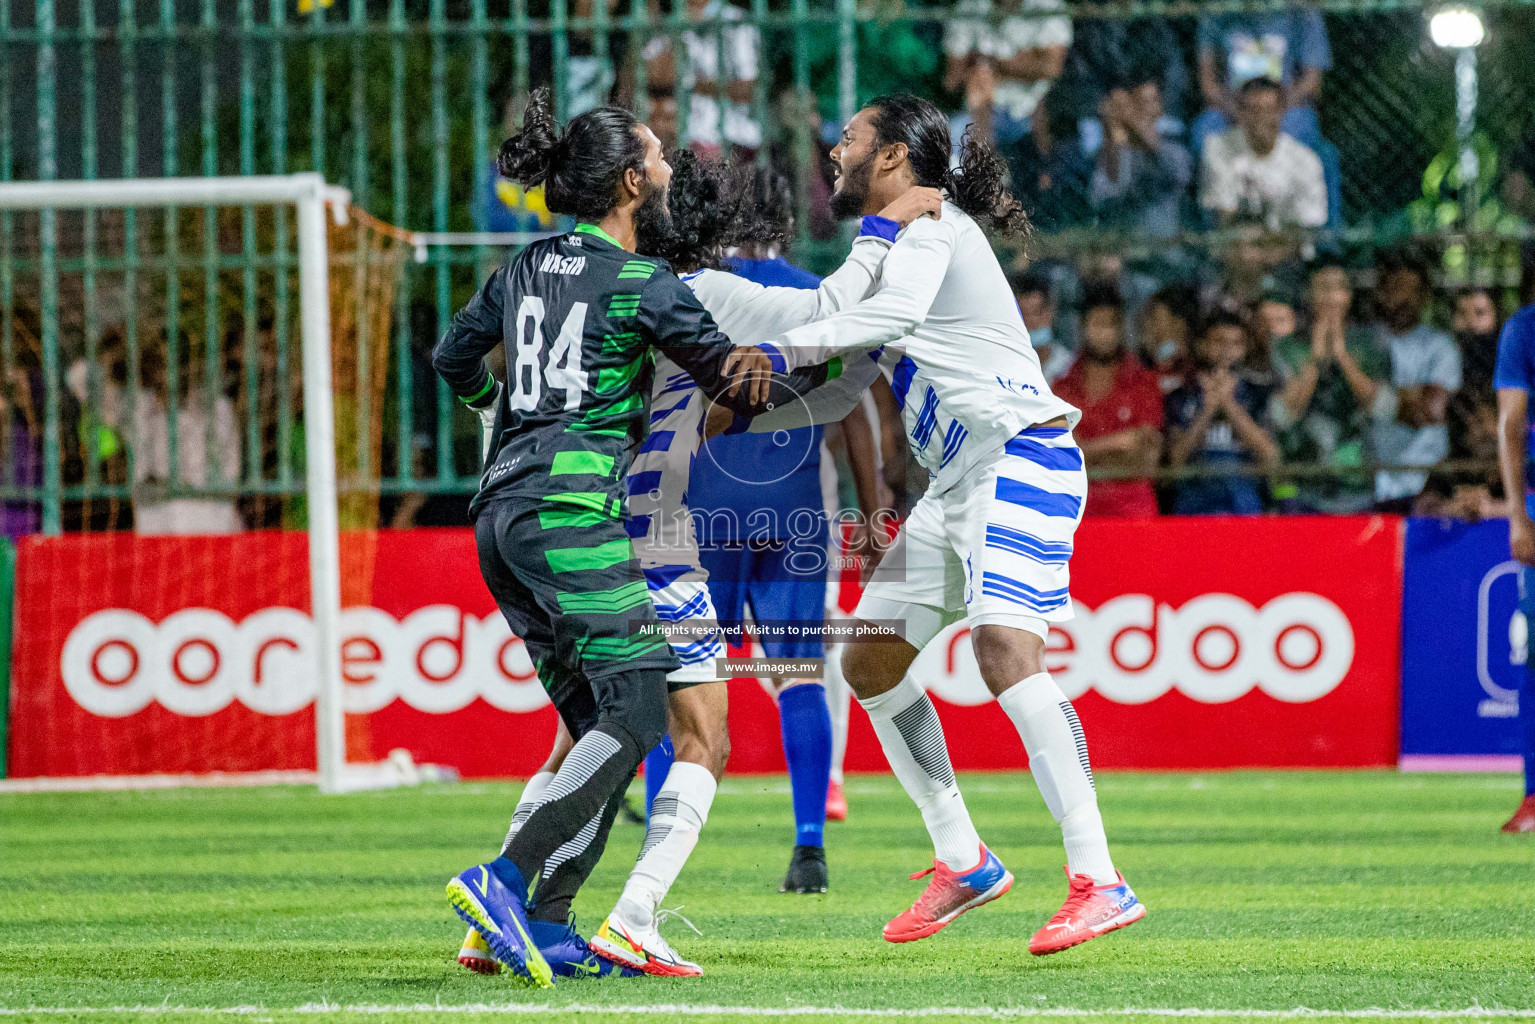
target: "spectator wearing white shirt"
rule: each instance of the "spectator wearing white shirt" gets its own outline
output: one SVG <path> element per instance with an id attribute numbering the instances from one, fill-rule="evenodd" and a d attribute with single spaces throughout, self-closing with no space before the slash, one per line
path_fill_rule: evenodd
<path id="1" fill-rule="evenodd" d="M 1382 264 L 1377 292 L 1380 320 L 1376 327 L 1378 342 L 1390 352 L 1391 382 L 1397 398 L 1396 417 L 1376 424 L 1376 452 L 1384 464 L 1431 467 L 1449 455 L 1448 410 L 1451 397 L 1462 385 L 1462 356 L 1447 333 L 1422 322 L 1429 288 L 1426 268 L 1411 258 L 1395 257 Z M 1376 506 L 1384 511 L 1406 512 L 1427 481 L 1427 472 L 1379 472 L 1376 477 Z"/>
<path id="2" fill-rule="evenodd" d="M 751 103 L 758 74 L 759 32 L 755 26 L 743 23 L 744 11 L 721 0 L 686 0 L 686 20 L 693 26 L 679 34 L 686 53 L 686 65 L 679 69 L 670 37 L 659 32 L 644 49 L 647 85 L 652 98 L 670 96 L 685 85 L 691 90 L 684 144 L 705 157 L 718 157 L 724 142 L 752 151 L 762 145 L 762 128 L 753 116 Z M 720 67 L 723 48 L 724 68 Z"/>
<path id="3" fill-rule="evenodd" d="M 134 508 L 135 530 L 140 535 L 203 535 L 239 533 L 245 527 L 232 496 L 166 497 L 159 489 L 171 486 L 194 488 L 238 483 L 241 465 L 240 441 L 234 408 L 229 398 L 219 392 L 214 398 L 210 449 L 208 394 L 199 383 L 188 388 L 176 414 L 176 471 L 173 479 L 170 446 L 170 424 L 162 395 L 142 388 L 138 393 L 134 429 Z"/>
<path id="4" fill-rule="evenodd" d="M 1314 151 L 1280 130 L 1285 107 L 1283 89 L 1272 79 L 1258 78 L 1248 81 L 1239 91 L 1238 128 L 1210 138 L 1203 151 L 1200 205 L 1222 226 L 1257 222 L 1273 232 L 1297 227 L 1314 228 L 1327 224 L 1328 202 L 1321 161 Z"/>
<path id="5" fill-rule="evenodd" d="M 982 138 L 1006 149 L 1028 134 L 1035 111 L 1055 80 L 1061 76 L 1072 40 L 1072 23 L 1063 0 L 960 0 L 945 30 L 944 48 L 947 57 L 945 87 L 964 94 L 965 110 L 952 119 L 951 134 L 956 147 L 966 127 L 973 123 Z"/>

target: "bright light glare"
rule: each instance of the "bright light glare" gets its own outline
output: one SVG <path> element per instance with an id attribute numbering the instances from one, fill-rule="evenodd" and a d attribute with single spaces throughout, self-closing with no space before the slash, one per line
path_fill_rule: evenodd
<path id="1" fill-rule="evenodd" d="M 1443 48 L 1464 48 L 1478 46 L 1485 39 L 1485 28 L 1477 12 L 1463 8 L 1448 8 L 1435 13 L 1430 20 L 1429 31 L 1434 44 Z"/>

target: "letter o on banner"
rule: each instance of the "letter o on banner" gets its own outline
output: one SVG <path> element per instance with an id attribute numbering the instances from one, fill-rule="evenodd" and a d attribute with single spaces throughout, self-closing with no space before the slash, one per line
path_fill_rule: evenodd
<path id="1" fill-rule="evenodd" d="M 136 714 L 156 697 L 153 662 L 157 628 L 147 617 L 129 610 L 109 609 L 94 613 L 79 623 L 68 635 L 61 654 L 61 675 L 67 692 L 86 711 L 102 717 L 117 718 Z"/>
<path id="2" fill-rule="evenodd" d="M 247 661 L 240 632 L 232 621 L 222 613 L 208 609 L 192 608 L 174 612 L 159 625 L 156 655 L 152 667 L 156 677 L 157 698 L 166 709 L 178 714 L 197 717 L 213 714 L 228 705 L 234 697 L 233 674 Z"/>
<path id="3" fill-rule="evenodd" d="M 1266 668 L 1258 683 L 1263 691 L 1275 699 L 1292 703 L 1303 703 L 1320 698 L 1339 685 L 1352 665 L 1355 651 L 1355 639 L 1349 619 L 1331 600 L 1313 593 L 1297 592 L 1279 596 L 1267 603 L 1259 615 L 1253 638 L 1254 645 L 1262 650 Z"/>
<path id="4" fill-rule="evenodd" d="M 1251 604 L 1235 595 L 1212 593 L 1195 597 L 1174 611 L 1164 607 L 1170 672 L 1180 691 L 1192 699 L 1209 704 L 1229 702 L 1246 693 L 1259 680 L 1265 655 L 1254 643 L 1258 616 Z"/>

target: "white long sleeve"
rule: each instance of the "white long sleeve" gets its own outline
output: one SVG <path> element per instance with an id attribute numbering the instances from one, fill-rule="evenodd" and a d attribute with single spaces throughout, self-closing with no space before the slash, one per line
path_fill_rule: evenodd
<path id="1" fill-rule="evenodd" d="M 786 332 L 783 336 L 768 342 L 787 355 L 791 350 L 798 365 L 812 365 L 843 354 L 869 350 L 908 336 L 923 323 L 946 277 L 957 247 L 959 228 L 946 205 L 943 220 L 921 218 L 903 230 L 883 261 L 878 289 L 870 297 L 845 310 Z"/>
<path id="2" fill-rule="evenodd" d="M 899 235 L 886 258 L 874 295 L 850 309 L 789 332 L 775 341 L 807 361 L 822 361 L 839 354 L 850 385 L 869 375 L 869 350 L 879 349 L 879 364 L 890 374 L 892 390 L 901 408 L 913 454 L 934 476 L 930 488 L 938 494 L 964 479 L 970 467 L 992 456 L 1023 428 L 1060 419 L 1073 426 L 1081 413 L 1051 393 L 1002 268 L 977 222 L 947 201 L 939 221 L 919 220 Z M 755 429 L 786 426 L 791 418 L 825 422 L 847 405 L 851 395 L 835 387 L 840 379 L 812 391 L 796 409 L 776 410 Z"/>
<path id="3" fill-rule="evenodd" d="M 878 236 L 864 235 L 857 238 L 848 257 L 835 272 L 824 279 L 817 289 L 762 285 L 729 272 L 705 270 L 684 277 L 719 326 L 738 345 L 764 345 L 770 339 L 848 308 L 867 298 L 880 276 L 881 265 L 892 245 Z M 825 360 L 804 358 L 805 352 L 787 352 L 777 347 L 770 349 L 784 357 L 784 372 Z"/>

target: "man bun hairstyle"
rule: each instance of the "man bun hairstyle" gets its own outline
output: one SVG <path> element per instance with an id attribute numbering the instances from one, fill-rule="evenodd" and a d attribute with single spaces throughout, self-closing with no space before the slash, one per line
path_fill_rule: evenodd
<path id="1" fill-rule="evenodd" d="M 533 91 L 524 112 L 521 131 L 502 142 L 496 167 L 501 176 L 526 188 L 544 185 L 546 205 L 551 212 L 571 215 L 583 220 L 600 220 L 614 207 L 619 184 L 626 170 L 644 171 L 644 147 L 636 132 L 639 122 L 631 112 L 617 107 L 597 107 L 572 119 L 562 130 L 554 118 L 549 90 L 545 87 Z"/>
<path id="2" fill-rule="evenodd" d="M 973 127 L 967 128 L 960 144 L 960 168 L 950 168 L 951 142 L 948 118 L 931 102 L 906 93 L 877 97 L 867 105 L 874 110 L 872 121 L 878 147 L 899 143 L 905 144 L 917 185 L 943 189 L 952 203 L 1007 240 L 1022 244 L 1030 233 L 1029 220 L 1021 202 L 1006 188 L 1007 164 L 991 144 L 973 134 Z"/>

